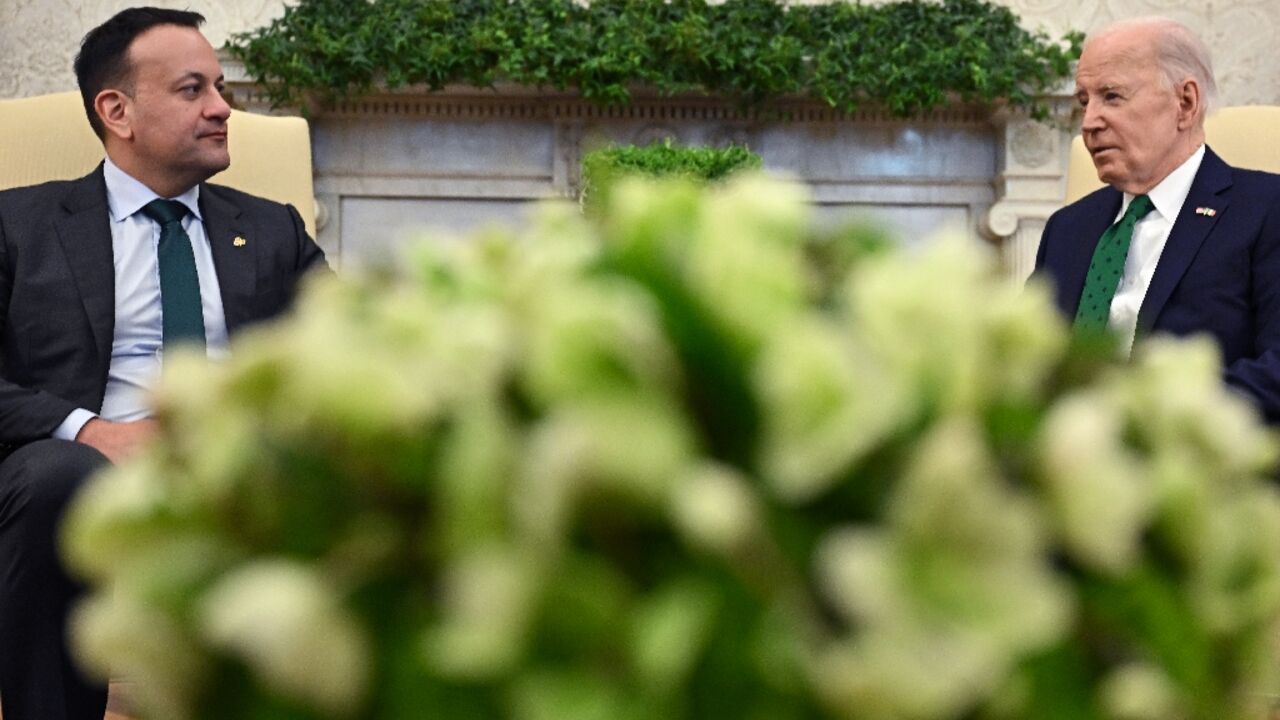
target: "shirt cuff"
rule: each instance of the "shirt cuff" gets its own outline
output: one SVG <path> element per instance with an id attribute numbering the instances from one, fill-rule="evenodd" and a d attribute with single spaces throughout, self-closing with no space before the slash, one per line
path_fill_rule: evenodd
<path id="1" fill-rule="evenodd" d="M 66 418 L 52 433 L 52 437 L 56 439 L 69 440 L 75 440 L 80 431 L 89 420 L 94 419 L 97 415 L 83 408 L 72 411 Z"/>

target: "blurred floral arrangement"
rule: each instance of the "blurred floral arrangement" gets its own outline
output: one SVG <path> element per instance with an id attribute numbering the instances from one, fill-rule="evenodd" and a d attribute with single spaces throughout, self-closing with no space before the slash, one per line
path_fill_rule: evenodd
<path id="1" fill-rule="evenodd" d="M 1116 366 L 1073 347 L 1042 286 L 1021 291 L 1000 276 L 974 241 L 943 237 L 910 254 L 860 234 L 815 238 L 800 187 L 749 175 L 705 190 L 683 181 L 619 184 L 594 222 L 565 206 L 548 206 L 521 235 L 495 230 L 460 244 L 419 245 L 398 272 L 316 282 L 292 319 L 243 338 L 227 365 L 173 357 L 158 397 L 164 440 L 136 462 L 98 477 L 75 504 L 64 530 L 67 558 L 97 585 L 74 624 L 79 654 L 97 670 L 132 679 L 145 718 L 511 718 L 526 720 L 686 718 L 1259 718 L 1273 697 L 1280 667 L 1280 499 L 1269 479 L 1277 444 L 1245 402 L 1224 392 L 1210 344 L 1149 340 L 1132 365 Z"/>

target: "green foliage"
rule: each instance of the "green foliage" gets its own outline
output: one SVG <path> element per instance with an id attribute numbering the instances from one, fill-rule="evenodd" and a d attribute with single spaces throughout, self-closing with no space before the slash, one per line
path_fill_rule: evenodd
<path id="1" fill-rule="evenodd" d="M 721 148 L 676 146 L 668 139 L 645 146 L 612 146 L 588 152 L 582 159 L 582 173 L 581 196 L 585 206 L 595 209 L 607 206 L 610 189 L 622 177 L 637 175 L 653 178 L 668 176 L 677 176 L 704 182 L 719 181 L 740 170 L 758 169 L 762 168 L 762 159 L 745 147 L 734 145 Z"/>
<path id="2" fill-rule="evenodd" d="M 668 93 L 695 90 L 730 97 L 757 108 L 783 95 L 807 95 L 848 112 L 872 102 L 905 117 L 956 101 L 1003 102 L 1044 115 L 1035 96 L 1068 76 L 1070 62 L 1079 55 L 1081 35 L 1072 32 L 1056 44 L 1045 35 L 1024 30 L 1010 9 L 981 0 L 908 0 L 872 5 L 842 2 L 790 6 L 775 0 L 730 0 L 712 5 L 705 0 L 594 0 L 587 5 L 571 0 L 300 0 L 267 27 L 233 36 L 227 45 L 276 103 L 307 107 L 371 90 L 419 83 L 436 90 L 452 82 L 485 87 L 499 80 L 555 89 L 577 88 L 585 98 L 604 104 L 626 104 L 638 83 Z"/>
<path id="3" fill-rule="evenodd" d="M 812 718 L 932 720 L 1242 720 L 1263 717 L 1280 671 L 1280 493 L 1271 481 L 1278 443 L 1243 398 L 1227 393 L 1211 341 L 1144 340 L 1131 364 L 1077 356 L 1046 286 L 1019 287 L 997 275 L 972 238 L 939 238 L 912 252 L 891 252 L 874 236 L 811 241 L 803 188 L 746 173 L 721 184 L 621 182 L 594 223 L 566 204 L 550 206 L 520 234 L 494 231 L 465 243 L 423 243 L 399 265 L 403 273 L 325 278 L 307 289 L 295 317 L 237 340 L 231 361 L 211 366 L 201 354 L 168 356 L 157 402 L 162 443 L 88 484 L 69 512 L 63 547 L 96 588 L 74 621 L 76 646 L 91 666 L 132 679 L 144 717 L 156 720 L 506 718 L 514 720 Z M 847 273 L 809 264 L 835 257 Z"/>

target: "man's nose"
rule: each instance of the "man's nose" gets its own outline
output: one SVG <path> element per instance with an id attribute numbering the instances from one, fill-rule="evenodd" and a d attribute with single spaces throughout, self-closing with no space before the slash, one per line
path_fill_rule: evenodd
<path id="1" fill-rule="evenodd" d="M 211 93 L 210 101 L 206 104 L 205 113 L 207 118 L 225 120 L 229 118 L 231 110 L 230 106 L 220 92 L 215 89 Z"/>
<path id="2" fill-rule="evenodd" d="M 1096 103 L 1089 103 L 1084 106 L 1081 128 L 1086 132 L 1102 129 L 1106 125 L 1103 121 L 1101 110 L 1097 108 Z"/>

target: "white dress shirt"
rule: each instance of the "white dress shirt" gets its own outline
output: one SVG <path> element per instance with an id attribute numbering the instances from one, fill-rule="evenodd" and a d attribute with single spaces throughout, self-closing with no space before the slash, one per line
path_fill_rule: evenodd
<path id="1" fill-rule="evenodd" d="M 162 363 L 162 319 L 158 260 L 160 225 L 142 212 L 143 207 L 160 196 L 120 169 L 109 158 L 104 161 L 104 175 L 109 210 L 114 262 L 115 294 L 115 327 L 106 389 L 100 417 L 113 421 L 129 421 L 147 418 L 151 413 L 147 392 L 158 377 Z M 172 199 L 182 203 L 190 212 L 181 222 L 191 241 L 199 281 L 208 356 L 215 359 L 227 357 L 228 339 L 220 288 L 199 205 L 199 185 Z M 87 409 L 76 409 L 52 433 L 55 438 L 74 439 L 81 427 L 96 415 Z"/>
<path id="2" fill-rule="evenodd" d="M 1147 194 L 1155 208 L 1136 224 L 1126 260 L 1123 275 L 1110 307 L 1109 327 L 1120 338 L 1122 354 L 1126 357 L 1131 353 L 1135 337 L 1139 311 L 1170 233 L 1186 199 L 1204 156 L 1205 148 L 1202 144 L 1187 160 L 1167 176 Z M 1135 196 L 1125 192 L 1121 207 L 1113 223 L 1121 218 Z"/>

